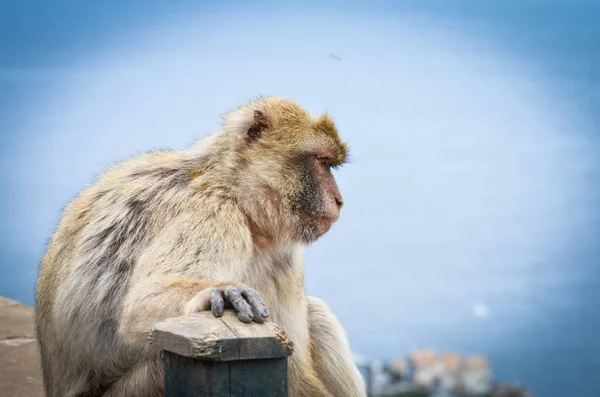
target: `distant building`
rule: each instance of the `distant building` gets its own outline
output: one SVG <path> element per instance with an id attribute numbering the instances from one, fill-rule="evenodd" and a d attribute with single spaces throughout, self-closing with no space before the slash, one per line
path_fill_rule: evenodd
<path id="1" fill-rule="evenodd" d="M 485 357 L 477 356 L 470 357 L 463 361 L 463 364 L 461 372 L 461 383 L 464 389 L 474 394 L 484 394 L 490 392 L 492 385 L 492 380 L 490 367 L 488 361 Z"/>
<path id="2" fill-rule="evenodd" d="M 373 395 L 390 396 L 405 392 L 417 390 L 427 390 L 434 397 L 447 397 L 455 394 L 459 395 L 505 397 L 531 397 L 530 392 L 517 386 L 503 385 L 492 385 L 492 375 L 490 365 L 486 357 L 480 356 L 462 357 L 456 353 L 449 353 L 438 355 L 434 350 L 421 350 L 413 352 L 404 358 L 397 360 L 391 365 L 378 361 L 372 361 L 369 369 L 363 369 L 371 372 L 372 388 Z"/>
<path id="3" fill-rule="evenodd" d="M 465 358 L 455 353 L 439 355 L 429 349 L 411 353 L 406 359 L 398 360 L 394 363 L 393 369 L 399 373 L 404 379 L 414 386 L 439 391 L 450 391 L 461 390 L 475 395 L 484 394 L 490 391 L 492 384 L 490 367 L 486 358 L 477 356 Z"/>
<path id="4" fill-rule="evenodd" d="M 449 353 L 451 354 L 446 354 L 440 357 L 439 360 L 442 364 L 444 371 L 440 377 L 441 386 L 446 390 L 455 390 L 460 384 L 460 374 L 462 367 L 462 359 L 458 354 L 454 353 Z"/>
<path id="5" fill-rule="evenodd" d="M 441 377 L 444 375 L 445 369 L 442 362 L 438 358 L 435 351 L 425 350 L 423 351 L 415 351 L 409 355 L 408 360 L 410 364 L 408 365 L 414 367 L 414 373 L 412 381 L 415 385 L 425 387 L 430 389 L 434 387 L 435 384 L 440 382 Z"/>
<path id="6" fill-rule="evenodd" d="M 395 371 L 404 378 L 405 378 L 409 375 L 410 369 L 409 367 L 410 365 L 407 359 L 399 359 L 394 362 L 392 366 L 393 370 Z"/>
<path id="7" fill-rule="evenodd" d="M 370 386 L 372 395 L 381 395 L 392 382 L 392 378 L 390 373 L 386 370 L 386 366 L 384 362 L 380 360 L 374 360 L 371 367 L 372 374 Z"/>

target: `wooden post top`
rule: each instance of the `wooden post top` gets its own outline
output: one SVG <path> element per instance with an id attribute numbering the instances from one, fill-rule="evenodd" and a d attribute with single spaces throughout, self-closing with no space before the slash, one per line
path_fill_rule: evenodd
<path id="1" fill-rule="evenodd" d="M 168 319 L 153 326 L 149 335 L 149 342 L 151 346 L 183 356 L 205 360 L 220 361 L 263 359 L 289 356 L 293 351 L 293 344 L 283 330 L 270 321 L 262 324 L 254 323 L 247 324 L 240 321 L 233 310 L 226 310 L 223 316 L 218 318 L 208 311 L 180 317 Z"/>

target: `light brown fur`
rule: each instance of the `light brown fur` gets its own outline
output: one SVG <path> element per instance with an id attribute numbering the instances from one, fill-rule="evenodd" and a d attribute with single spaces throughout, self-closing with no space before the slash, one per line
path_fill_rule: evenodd
<path id="1" fill-rule="evenodd" d="M 40 347 L 46 396 L 159 397 L 162 392 L 162 370 L 159 353 L 146 345 L 147 335 L 153 323 L 190 312 L 211 309 L 206 295 L 212 288 L 251 287 L 258 291 L 270 310 L 269 320 L 281 325 L 296 347 L 290 363 L 292 397 L 365 396 L 364 383 L 354 364 L 343 328 L 322 301 L 305 296 L 303 247 L 327 231 L 338 215 L 342 200 L 327 167 L 344 163 L 348 148 L 339 138 L 333 122 L 327 115 L 315 120 L 293 102 L 274 97 L 256 100 L 227 115 L 222 130 L 187 151 L 151 153 L 126 161 L 103 175 L 97 184 L 81 193 L 67 208 L 41 265 L 37 289 L 36 334 Z"/>

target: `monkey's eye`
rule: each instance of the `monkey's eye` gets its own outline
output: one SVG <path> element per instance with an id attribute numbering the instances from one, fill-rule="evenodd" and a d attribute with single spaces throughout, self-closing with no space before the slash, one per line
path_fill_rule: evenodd
<path id="1" fill-rule="evenodd" d="M 320 163 L 322 165 L 325 167 L 331 167 L 332 161 L 332 160 L 330 157 L 326 156 L 322 156 L 316 155 L 317 159 Z"/>

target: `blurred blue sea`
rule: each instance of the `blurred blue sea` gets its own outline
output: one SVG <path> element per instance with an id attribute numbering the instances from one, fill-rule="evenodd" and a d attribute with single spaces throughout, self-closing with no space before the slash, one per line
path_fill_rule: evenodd
<path id="1" fill-rule="evenodd" d="M 595 305 L 600 299 L 600 135 L 600 2 L 588 1 L 443 1 L 286 3 L 199 2 L 72 1 L 50 2 L 26 0 L 0 3 L 0 294 L 33 305 L 33 289 L 39 261 L 63 207 L 106 166 L 142 150 L 164 147 L 182 148 L 218 127 L 218 115 L 251 96 L 263 93 L 294 97 L 315 113 L 330 109 L 353 150 L 353 163 L 338 173 L 348 209 L 329 235 L 307 250 L 307 292 L 327 299 L 346 327 L 354 350 L 369 357 L 392 359 L 418 347 L 488 355 L 497 379 L 522 383 L 540 397 L 600 397 L 600 339 L 600 311 Z M 485 316 L 473 307 L 487 307 Z"/>

